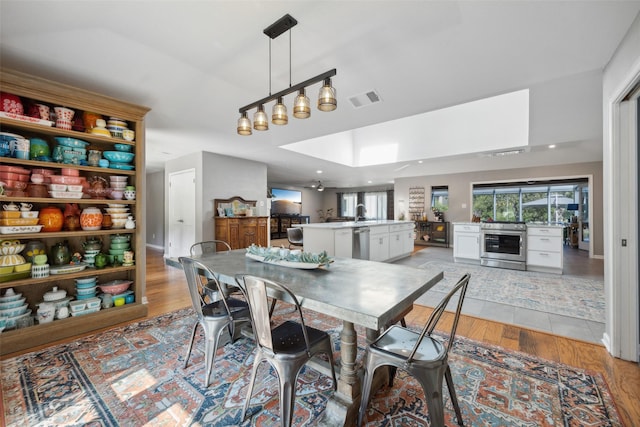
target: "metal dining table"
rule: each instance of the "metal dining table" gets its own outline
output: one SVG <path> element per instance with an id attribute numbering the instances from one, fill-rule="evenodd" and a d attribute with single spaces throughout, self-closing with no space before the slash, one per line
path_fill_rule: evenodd
<path id="1" fill-rule="evenodd" d="M 396 322 L 412 309 L 414 301 L 443 278 L 443 271 L 431 268 L 416 268 L 392 264 L 347 258 L 336 258 L 329 266 L 313 269 L 301 269 L 260 262 L 246 257 L 246 250 L 236 250 L 195 257 L 218 275 L 221 282 L 234 285 L 238 274 L 257 276 L 277 282 L 287 287 L 296 295 L 302 307 L 339 319 L 343 322 L 340 341 L 340 366 L 337 392 L 329 400 L 321 425 L 353 425 L 360 402 L 360 384 L 356 366 L 357 346 L 357 337 L 354 325 L 366 327 L 367 341 L 374 340 L 382 329 Z"/>

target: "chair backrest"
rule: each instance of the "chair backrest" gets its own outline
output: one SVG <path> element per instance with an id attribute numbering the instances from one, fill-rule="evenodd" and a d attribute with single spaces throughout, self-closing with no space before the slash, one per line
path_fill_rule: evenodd
<path id="1" fill-rule="evenodd" d="M 295 228 L 287 228 L 287 237 L 288 241 L 292 244 L 302 244 L 303 242 L 303 232 L 301 228 L 293 227 Z"/>
<path id="2" fill-rule="evenodd" d="M 433 330 L 434 330 L 452 297 L 457 293 L 459 293 L 457 305 L 452 326 L 447 344 L 447 353 L 453 344 L 462 307 L 468 285 L 470 278 L 470 274 L 467 273 L 459 280 L 453 288 L 440 302 L 434 309 L 427 321 L 414 347 L 407 360 L 407 362 L 411 362 L 415 355 L 424 337 L 432 334 Z"/>
<path id="3" fill-rule="evenodd" d="M 226 249 L 226 251 L 230 251 L 231 249 L 230 245 L 226 242 L 222 240 L 212 240 L 208 241 L 197 242 L 190 247 L 190 255 L 195 256 L 207 254 L 216 253 L 218 245 L 223 245 Z"/>
<path id="4" fill-rule="evenodd" d="M 252 324 L 257 344 L 275 353 L 273 343 L 271 330 L 270 306 L 268 300 L 267 291 L 269 288 L 271 295 L 268 296 L 284 300 L 295 305 L 299 318 L 306 346 L 307 352 L 310 356 L 310 346 L 302 312 L 299 302 L 293 293 L 283 285 L 263 278 L 248 275 L 238 278 L 238 282 L 244 282 L 244 293 L 246 295 L 252 320 Z"/>
<path id="5" fill-rule="evenodd" d="M 203 317 L 203 306 L 212 302 L 208 300 L 208 294 L 205 290 L 205 286 L 211 289 L 212 285 L 216 287 L 215 291 L 220 295 L 224 295 L 223 289 L 215 273 L 202 263 L 192 258 L 186 257 L 180 257 L 179 260 L 183 267 L 185 273 L 193 307 L 199 319 Z M 229 308 L 225 298 L 220 298 L 227 312 L 231 317 Z"/>

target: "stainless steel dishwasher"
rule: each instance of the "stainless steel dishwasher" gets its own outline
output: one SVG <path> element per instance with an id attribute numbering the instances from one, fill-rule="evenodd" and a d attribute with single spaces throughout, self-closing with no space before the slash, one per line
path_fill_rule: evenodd
<path id="1" fill-rule="evenodd" d="M 353 228 L 352 249 L 352 258 L 357 259 L 369 260 L 370 255 L 369 251 L 370 247 L 370 228 L 366 226 L 361 226 Z"/>

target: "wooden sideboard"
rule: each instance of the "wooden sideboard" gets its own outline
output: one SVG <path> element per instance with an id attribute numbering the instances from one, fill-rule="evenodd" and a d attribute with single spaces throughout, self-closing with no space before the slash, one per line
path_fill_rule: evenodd
<path id="1" fill-rule="evenodd" d="M 268 217 L 215 217 L 215 239 L 227 241 L 232 249 L 238 249 L 245 248 L 253 244 L 265 247 L 268 245 L 268 236 L 267 227 Z M 217 250 L 225 250 L 221 245 Z"/>

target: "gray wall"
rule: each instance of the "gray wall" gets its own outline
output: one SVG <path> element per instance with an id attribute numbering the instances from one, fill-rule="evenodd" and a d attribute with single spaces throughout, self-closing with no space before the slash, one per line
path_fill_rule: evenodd
<path id="1" fill-rule="evenodd" d="M 195 241 L 214 239 L 214 199 L 227 198 L 239 196 L 247 200 L 257 200 L 258 215 L 269 215 L 266 196 L 267 192 L 267 168 L 266 164 L 228 156 L 205 152 L 199 152 L 166 162 L 163 181 L 164 189 L 164 197 L 167 201 L 163 206 L 165 218 L 168 218 L 168 183 L 170 174 L 189 169 L 195 169 L 196 179 L 196 200 L 194 208 L 196 213 L 195 228 Z M 168 224 L 164 224 L 164 246 L 167 247 L 168 229 Z"/>
<path id="2" fill-rule="evenodd" d="M 445 214 L 445 220 L 451 222 L 470 222 L 472 217 L 472 183 L 485 182 L 518 181 L 572 177 L 583 177 L 592 176 L 592 191 L 590 195 L 593 209 L 590 216 L 590 235 L 593 242 L 594 256 L 603 256 L 603 223 L 602 162 L 593 162 L 553 166 L 535 167 L 443 175 L 426 176 L 396 179 L 394 193 L 396 218 L 404 205 L 405 216 L 408 214 L 409 187 L 419 186 L 425 188 L 425 203 L 429 208 L 431 197 L 430 190 L 432 186 L 448 185 L 449 197 L 449 209 Z M 428 219 L 433 220 L 433 214 L 428 211 Z"/>
<path id="3" fill-rule="evenodd" d="M 165 204 L 164 191 L 164 171 L 152 173 L 146 175 L 146 189 L 145 187 L 147 205 L 145 222 L 146 230 L 147 245 L 159 248 L 164 248 L 164 232 L 165 212 L 164 208 Z"/>

